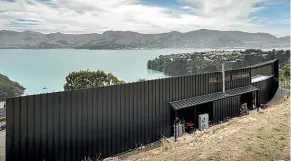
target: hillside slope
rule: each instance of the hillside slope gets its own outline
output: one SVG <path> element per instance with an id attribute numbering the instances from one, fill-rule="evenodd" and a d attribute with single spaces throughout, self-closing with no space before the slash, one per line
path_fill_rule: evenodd
<path id="1" fill-rule="evenodd" d="M 69 34 L 57 33 L 45 34 L 31 31 L 19 32 L 4 30 L 0 31 L 0 48 L 33 49 L 50 49 L 65 48 L 88 49 L 137 49 L 144 48 L 142 49 L 163 48 L 213 48 L 234 47 L 257 48 L 269 48 L 290 47 L 290 40 L 288 36 L 279 38 L 267 33 L 250 33 L 238 31 L 223 31 L 202 29 L 184 33 L 173 31 L 168 33 L 152 34 L 145 34 L 128 31 L 107 31 L 101 34 L 94 33 L 90 34 Z"/>
<path id="2" fill-rule="evenodd" d="M 290 160 L 290 123 L 289 125 L 290 117 L 290 102 L 289 98 L 285 97 L 278 102 L 267 109 L 259 112 L 251 113 L 250 115 L 230 120 L 229 122 L 214 126 L 209 129 L 204 133 L 192 135 L 172 144 L 166 143 L 162 147 L 146 152 L 142 152 L 139 154 L 127 158 L 128 161 L 148 160 L 155 161 L 176 161 L 181 160 L 190 161 L 188 160 L 197 161 L 219 160 L 232 161 L 237 161 L 241 160 L 248 161 L 284 160 Z"/>
<path id="3" fill-rule="evenodd" d="M 6 98 L 19 96 L 23 94 L 25 90 L 25 88 L 18 83 L 11 80 L 6 76 L 1 74 L 0 75 L 0 101 L 5 101 Z"/>

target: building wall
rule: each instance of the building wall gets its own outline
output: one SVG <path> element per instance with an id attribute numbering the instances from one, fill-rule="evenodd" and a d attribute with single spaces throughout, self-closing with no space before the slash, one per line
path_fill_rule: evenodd
<path id="1" fill-rule="evenodd" d="M 222 91 L 221 72 L 213 72 L 202 74 L 168 78 L 98 88 L 83 90 L 61 92 L 11 98 L 7 99 L 6 130 L 6 154 L 7 161 L 24 160 L 41 160 L 60 161 L 65 160 L 78 161 L 85 157 L 94 156 L 101 154 L 101 158 L 107 157 L 133 149 L 142 144 L 147 144 L 159 140 L 162 135 L 168 137 L 172 135 L 172 126 L 171 111 L 168 102 L 210 93 Z M 251 85 L 251 77 L 244 77 L 226 82 L 226 89 L 234 88 Z M 251 72 L 251 68 L 245 68 L 230 71 L 226 71 L 226 75 L 231 75 Z M 226 105 L 232 107 L 236 99 L 232 98 Z M 218 80 L 209 82 L 214 76 Z M 216 113 L 220 110 L 217 102 Z M 222 111 L 227 110 L 223 107 Z"/>
<path id="2" fill-rule="evenodd" d="M 216 101 L 213 102 L 213 122 L 216 123 L 220 122 L 221 121 L 226 120 L 227 117 L 232 118 L 240 115 L 240 111 L 241 101 L 240 96 L 234 96 L 236 97 L 232 97 Z"/>
<path id="3" fill-rule="evenodd" d="M 276 60 L 271 63 L 265 64 L 261 66 L 257 66 L 253 68 L 251 68 L 252 70 L 252 76 L 259 75 L 273 76 L 268 79 L 258 82 L 252 83 L 252 85 L 258 88 L 259 88 L 258 97 L 258 103 L 261 104 L 265 104 L 271 100 L 273 98 L 277 91 L 279 87 L 279 64 L 278 60 Z"/>
<path id="4" fill-rule="evenodd" d="M 272 77 L 270 78 L 259 82 L 253 83 L 251 84 L 259 89 L 258 94 L 258 103 L 261 104 L 265 104 L 269 102 L 274 96 L 278 88 L 278 83 L 274 77 Z"/>

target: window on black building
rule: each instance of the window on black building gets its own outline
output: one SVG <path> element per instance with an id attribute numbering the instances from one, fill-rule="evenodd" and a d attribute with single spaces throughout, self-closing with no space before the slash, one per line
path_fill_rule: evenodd
<path id="1" fill-rule="evenodd" d="M 230 81 L 231 79 L 230 75 L 226 75 L 225 77 L 225 81 Z"/>
<path id="2" fill-rule="evenodd" d="M 241 79 L 242 78 L 242 74 L 236 74 L 232 75 L 232 80 Z"/>
<path id="3" fill-rule="evenodd" d="M 241 76 L 241 78 L 245 78 L 250 77 L 250 74 L 248 73 L 242 73 Z"/>
<path id="4" fill-rule="evenodd" d="M 209 83 L 217 83 L 218 82 L 218 78 L 215 76 L 209 78 Z"/>

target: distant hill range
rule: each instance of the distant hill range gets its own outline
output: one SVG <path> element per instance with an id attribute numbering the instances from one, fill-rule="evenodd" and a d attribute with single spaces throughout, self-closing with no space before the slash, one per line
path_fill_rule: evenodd
<path id="1" fill-rule="evenodd" d="M 44 34 L 31 31 L 19 32 L 4 30 L 0 31 L 0 48 L 27 49 L 56 49 L 61 48 L 84 49 L 144 49 L 167 48 L 227 48 L 225 47 L 234 48 L 236 47 L 241 48 L 269 48 L 290 47 L 290 36 L 282 37 L 279 38 L 267 33 L 250 33 L 238 31 L 222 31 L 203 29 L 184 33 L 173 31 L 168 33 L 154 34 L 144 34 L 128 31 L 107 31 L 101 34 L 94 33 L 90 34 L 67 34 L 59 33 Z"/>

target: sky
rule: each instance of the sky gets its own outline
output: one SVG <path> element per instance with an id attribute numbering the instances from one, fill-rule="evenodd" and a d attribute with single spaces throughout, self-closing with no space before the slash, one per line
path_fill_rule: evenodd
<path id="1" fill-rule="evenodd" d="M 173 31 L 186 32 L 201 29 L 242 31 L 255 33 L 260 32 L 270 33 L 277 37 L 290 36 L 290 0 L 0 0 L 0 30 L 6 30 L 23 31 L 27 30 L 45 33 L 53 33 L 57 32 L 68 33 L 102 33 L 109 30 L 122 31 L 131 31 L 143 33 L 161 33 Z"/>

